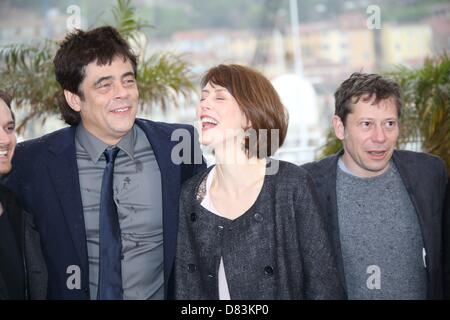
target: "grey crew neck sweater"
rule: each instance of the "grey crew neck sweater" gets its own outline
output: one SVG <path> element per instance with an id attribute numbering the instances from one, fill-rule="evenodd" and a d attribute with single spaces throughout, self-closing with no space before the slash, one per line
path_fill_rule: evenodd
<path id="1" fill-rule="evenodd" d="M 347 291 L 349 299 L 426 299 L 426 272 L 423 256 L 424 252 L 422 237 L 417 215 L 395 165 L 391 163 L 389 169 L 382 175 L 370 178 L 361 178 L 353 175 L 348 171 L 340 160 L 337 175 L 337 197 L 340 237 Z"/>

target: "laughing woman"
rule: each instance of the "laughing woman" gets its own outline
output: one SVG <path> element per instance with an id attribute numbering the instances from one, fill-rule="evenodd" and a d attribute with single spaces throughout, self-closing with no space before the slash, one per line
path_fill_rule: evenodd
<path id="1" fill-rule="evenodd" d="M 269 158 L 284 141 L 288 124 L 286 111 L 270 82 L 261 74 L 247 67 L 236 65 L 220 65 L 209 70 L 202 80 L 201 100 L 196 113 L 201 123 L 200 143 L 213 150 L 216 165 L 192 178 L 184 184 L 180 199 L 180 212 L 175 273 L 175 294 L 177 299 L 342 299 L 342 287 L 338 277 L 329 239 L 326 230 L 323 213 L 319 211 L 311 180 L 305 171 L 293 164 Z"/>

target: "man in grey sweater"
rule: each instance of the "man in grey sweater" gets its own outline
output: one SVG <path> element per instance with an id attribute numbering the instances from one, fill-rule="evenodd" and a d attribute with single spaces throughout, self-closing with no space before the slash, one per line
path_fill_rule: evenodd
<path id="1" fill-rule="evenodd" d="M 428 154 L 395 150 L 399 133 L 399 121 L 402 105 L 400 89 L 396 83 L 377 74 L 353 73 L 335 92 L 335 112 L 333 123 L 335 134 L 343 143 L 344 150 L 335 155 L 314 163 L 308 163 L 303 166 L 311 175 L 319 194 L 321 205 L 327 213 L 327 224 L 333 243 L 341 279 L 346 285 L 346 294 L 349 299 L 438 299 L 442 297 L 442 244 L 441 235 L 443 207 L 447 177 L 445 166 L 440 158 Z"/>

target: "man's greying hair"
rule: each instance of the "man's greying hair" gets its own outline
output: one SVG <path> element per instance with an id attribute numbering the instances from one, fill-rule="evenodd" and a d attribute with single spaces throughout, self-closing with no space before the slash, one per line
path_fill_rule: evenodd
<path id="1" fill-rule="evenodd" d="M 335 98 L 335 115 L 339 116 L 344 125 L 348 114 L 352 112 L 352 105 L 357 103 L 361 99 L 366 102 L 374 99 L 374 105 L 385 99 L 394 98 L 397 109 L 398 118 L 400 118 L 402 108 L 401 93 L 400 87 L 397 83 L 390 79 L 385 78 L 377 74 L 353 73 L 348 79 L 344 81 L 334 94 Z"/>

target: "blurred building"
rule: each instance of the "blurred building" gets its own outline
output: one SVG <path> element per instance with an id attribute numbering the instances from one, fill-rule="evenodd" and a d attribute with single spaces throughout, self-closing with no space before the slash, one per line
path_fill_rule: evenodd
<path id="1" fill-rule="evenodd" d="M 424 58 L 432 54 L 432 40 L 433 42 L 432 28 L 428 25 L 422 23 L 420 24 L 409 24 L 405 25 L 393 24 L 384 24 L 381 33 L 382 61 L 384 65 L 388 65 L 403 64 L 413 66 L 422 65 Z"/>
<path id="2" fill-rule="evenodd" d="M 373 31 L 367 28 L 365 23 L 366 16 L 357 14 L 350 17 L 344 17 L 335 21 L 304 24 L 300 25 L 300 32 L 302 56 L 305 74 L 310 77 L 323 79 L 327 81 L 337 81 L 350 72 L 359 70 L 374 71 L 376 64 L 375 44 Z M 286 43 L 287 50 L 292 50 L 291 45 L 292 41 L 287 36 Z"/>
<path id="3" fill-rule="evenodd" d="M 433 35 L 433 52 L 439 54 L 440 54 L 446 51 L 450 51 L 450 3 L 442 3 L 444 4 L 435 5 L 432 10 L 432 15 L 425 20 L 425 23 L 431 26 L 432 31 Z"/>
<path id="4" fill-rule="evenodd" d="M 286 82 L 280 81 L 280 76 L 293 73 L 294 55 L 292 34 L 288 27 L 289 23 L 287 18 L 280 17 L 280 21 L 270 30 L 270 24 L 264 24 L 266 29 L 252 30 L 235 30 L 232 25 L 228 28 L 182 30 L 167 38 L 150 39 L 147 53 L 170 51 L 183 54 L 183 58 L 191 64 L 197 82 L 204 70 L 220 63 L 238 63 L 251 65 L 261 71 L 277 85 L 283 83 L 281 91 L 292 90 L 293 96 L 290 102 L 285 102 L 291 114 L 290 137 L 286 142 L 284 150 L 301 146 L 305 148 L 317 148 L 324 131 L 329 126 L 333 108 L 333 92 L 342 81 L 355 71 L 380 72 L 395 64 L 401 64 L 409 66 L 421 66 L 424 58 L 450 49 L 450 3 L 440 3 L 433 6 L 430 15 L 423 20 L 412 23 L 382 23 L 382 29 L 374 30 L 367 27 L 367 15 L 364 10 L 370 2 L 363 0 L 345 1 L 343 14 L 337 14 L 328 20 L 321 20 L 324 16 L 318 13 L 314 22 L 300 24 L 299 28 L 302 65 L 304 78 Z M 40 42 L 44 39 L 62 39 L 66 32 L 67 15 L 63 8 L 59 9 L 40 7 L 38 12 L 12 5 L 13 1 L 0 1 L 0 45 Z M 193 123 L 198 98 L 194 93 L 190 101 L 180 101 L 181 109 L 170 105 L 165 113 L 158 106 L 143 116 L 165 121 Z M 65 124 L 55 118 L 50 118 L 43 127 L 37 120 L 29 128 L 29 134 L 26 138 L 38 136 L 51 131 Z M 171 6 L 183 5 L 183 0 L 132 0 L 136 7 L 151 6 L 156 3 Z M 396 6 L 412 6 L 418 4 L 418 0 L 400 0 Z M 26 116 L 25 112 L 17 117 Z M 257 54 L 260 59 L 254 59 Z M 315 120 L 309 123 L 310 118 Z"/>
<path id="5" fill-rule="evenodd" d="M 38 12 L 31 11 L 18 8 L 2 6 L 2 10 L 7 10 L 2 12 L 0 22 L 0 45 L 19 44 L 29 44 L 35 42 L 39 43 L 46 39 L 52 39 L 56 40 L 61 39 L 66 35 L 66 25 L 67 15 L 54 8 L 47 10 L 45 14 Z"/>

